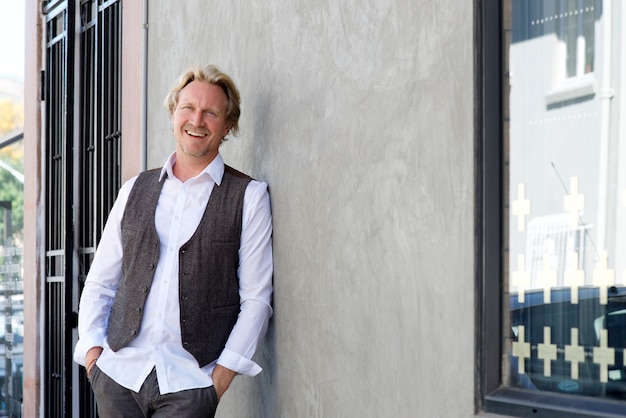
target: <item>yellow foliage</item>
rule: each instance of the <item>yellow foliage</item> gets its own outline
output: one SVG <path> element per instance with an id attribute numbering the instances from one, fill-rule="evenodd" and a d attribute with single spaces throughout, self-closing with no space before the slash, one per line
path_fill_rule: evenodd
<path id="1" fill-rule="evenodd" d="M 23 161 L 24 154 L 24 150 L 22 144 L 18 143 L 17 145 L 15 144 L 1 148 L 0 149 L 0 160 L 5 161 Z"/>
<path id="2" fill-rule="evenodd" d="M 0 135 L 3 135 L 23 126 L 24 122 L 24 112 L 23 103 L 19 103 L 13 102 L 11 99 L 3 98 L 0 101 Z"/>

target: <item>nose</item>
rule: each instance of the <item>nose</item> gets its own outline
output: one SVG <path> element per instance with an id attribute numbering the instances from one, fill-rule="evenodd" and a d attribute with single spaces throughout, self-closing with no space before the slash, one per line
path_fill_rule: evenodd
<path id="1" fill-rule="evenodd" d="M 193 125 L 197 127 L 203 125 L 203 113 L 200 111 L 194 111 L 192 115 L 190 116 L 190 120 Z"/>

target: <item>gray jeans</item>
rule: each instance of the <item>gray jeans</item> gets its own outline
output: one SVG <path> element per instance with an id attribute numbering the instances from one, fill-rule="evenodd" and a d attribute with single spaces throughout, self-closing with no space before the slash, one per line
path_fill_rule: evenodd
<path id="1" fill-rule="evenodd" d="M 94 365 L 91 374 L 91 385 L 96 398 L 98 413 L 101 418 L 139 418 L 156 417 L 205 418 L 213 418 L 218 404 L 217 395 L 214 387 L 203 388 L 188 390 L 162 395 L 159 392 L 156 374 L 154 369 L 146 379 L 138 393 L 122 387 L 107 375 Z"/>

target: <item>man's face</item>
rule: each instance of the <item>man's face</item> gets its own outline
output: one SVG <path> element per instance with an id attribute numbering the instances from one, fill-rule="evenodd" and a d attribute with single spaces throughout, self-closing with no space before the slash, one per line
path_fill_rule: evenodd
<path id="1" fill-rule="evenodd" d="M 186 158 L 189 162 L 207 164 L 214 159 L 218 152 L 222 140 L 230 128 L 226 121 L 226 115 L 228 103 L 226 95 L 221 87 L 205 82 L 194 80 L 180 91 L 177 104 L 172 117 L 173 129 L 177 144 L 177 159 Z"/>

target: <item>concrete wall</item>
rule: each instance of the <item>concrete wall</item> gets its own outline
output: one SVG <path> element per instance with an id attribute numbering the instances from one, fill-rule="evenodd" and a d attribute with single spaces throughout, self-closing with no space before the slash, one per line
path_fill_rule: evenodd
<path id="1" fill-rule="evenodd" d="M 220 405 L 221 416 L 254 417 L 472 417 L 474 408 L 474 307 L 473 210 L 474 206 L 473 127 L 473 2 L 400 0 L 232 1 L 149 1 L 148 104 L 148 167 L 159 166 L 174 146 L 169 119 L 162 102 L 174 79 L 192 63 L 215 63 L 232 75 L 242 90 L 243 108 L 240 134 L 221 148 L 226 162 L 270 184 L 275 228 L 275 314 L 266 340 L 256 358 L 265 371 L 255 378 L 239 377 Z"/>

